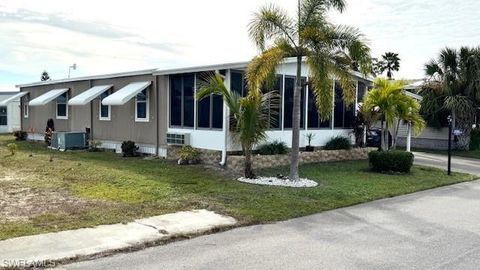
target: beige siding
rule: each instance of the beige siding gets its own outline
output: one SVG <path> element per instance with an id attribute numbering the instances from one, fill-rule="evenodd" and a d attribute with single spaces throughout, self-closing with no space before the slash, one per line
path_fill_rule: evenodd
<path id="1" fill-rule="evenodd" d="M 153 84 L 149 89 L 149 122 L 135 122 L 135 97 L 124 105 L 111 107 L 111 120 L 107 121 L 99 120 L 99 99 L 95 99 L 92 103 L 93 107 L 93 125 L 92 130 L 94 139 L 99 140 L 115 141 L 119 142 L 127 140 L 131 140 L 140 144 L 147 144 L 156 145 L 156 109 L 155 102 L 157 98 L 156 88 Z M 92 86 L 111 84 L 113 85 L 113 92 L 117 91 L 128 84 L 133 82 L 146 81 L 154 81 L 154 77 L 150 75 L 144 75 L 142 76 L 137 76 L 96 80 L 92 80 Z"/>

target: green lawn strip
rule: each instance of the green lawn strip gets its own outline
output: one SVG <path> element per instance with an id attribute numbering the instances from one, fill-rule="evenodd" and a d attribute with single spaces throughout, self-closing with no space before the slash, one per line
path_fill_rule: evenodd
<path id="1" fill-rule="evenodd" d="M 13 141 L 10 136 L 0 136 L 0 166 L 28 176 L 27 184 L 36 188 L 61 188 L 92 203 L 81 209 L 71 209 L 66 212 L 47 213 L 32 217 L 25 221 L 0 221 L 0 240 L 19 236 L 123 222 L 129 222 L 133 219 L 185 210 L 204 208 L 233 216 L 240 221 L 241 225 L 273 222 L 320 212 L 327 210 L 450 184 L 472 180 L 473 176 L 457 173 L 449 177 L 441 170 L 419 167 L 414 167 L 410 175 L 388 175 L 369 172 L 367 161 L 355 161 L 304 165 L 300 167 L 301 176 L 318 181 L 320 186 L 313 188 L 290 188 L 253 185 L 232 181 L 232 176 L 198 166 L 178 166 L 173 162 L 162 160 L 143 160 L 139 158 L 123 158 L 113 153 L 65 152 L 54 152 L 53 162 L 48 161 L 52 152 L 46 150 L 42 144 L 29 142 L 17 142 L 20 151 L 14 156 L 9 156 L 5 145 Z M 287 167 L 282 167 L 262 171 L 262 175 L 287 174 Z"/>

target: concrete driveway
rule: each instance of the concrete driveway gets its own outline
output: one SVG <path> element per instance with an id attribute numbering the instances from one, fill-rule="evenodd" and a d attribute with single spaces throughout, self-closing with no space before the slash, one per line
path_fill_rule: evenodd
<path id="1" fill-rule="evenodd" d="M 419 152 L 414 152 L 415 158 L 415 164 L 434 167 L 442 169 L 447 170 L 447 159 L 448 159 L 446 155 L 439 155 L 427 153 Z M 452 156 L 452 171 L 464 172 L 480 176 L 480 159 L 472 159 L 460 157 Z"/>
<path id="2" fill-rule="evenodd" d="M 330 211 L 310 216 L 273 224 L 245 227 L 135 252 L 64 266 L 68 269 L 311 269 L 478 269 L 480 264 L 480 181 L 465 183 Z"/>

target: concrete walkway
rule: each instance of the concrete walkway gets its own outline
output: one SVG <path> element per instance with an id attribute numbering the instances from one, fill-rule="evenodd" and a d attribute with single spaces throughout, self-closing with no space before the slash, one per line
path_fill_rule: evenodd
<path id="1" fill-rule="evenodd" d="M 197 210 L 193 211 L 181 212 L 142 219 L 126 224 L 103 225 L 97 227 L 22 237 L 0 241 L 0 267 L 23 266 L 34 264 L 42 265 L 45 261 L 62 261 L 78 257 L 86 257 L 97 254 L 134 247 L 147 243 L 164 240 L 177 236 L 200 233 L 217 228 L 235 225 L 237 221 L 231 217 L 223 216 L 207 210 Z"/>
<path id="2" fill-rule="evenodd" d="M 154 269 L 217 269 L 221 270 L 238 269 L 364 269 L 479 269 L 480 263 L 480 181 L 474 181 L 372 202 L 277 223 L 239 228 L 216 234 L 201 236 L 193 239 L 150 248 L 136 252 L 120 254 L 95 260 L 60 266 L 60 269 L 80 269 L 84 270 L 105 269 L 145 270 Z"/>
<path id="3" fill-rule="evenodd" d="M 442 169 L 447 171 L 447 162 L 448 158 L 446 155 L 442 155 L 420 152 L 414 152 L 415 158 L 415 164 L 420 165 L 434 167 Z M 474 159 L 466 158 L 462 157 L 452 156 L 452 171 L 468 173 L 473 175 L 480 176 L 480 159 Z"/>

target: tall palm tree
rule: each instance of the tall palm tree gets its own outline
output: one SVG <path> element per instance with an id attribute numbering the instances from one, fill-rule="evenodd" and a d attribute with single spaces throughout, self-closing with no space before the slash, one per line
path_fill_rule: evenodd
<path id="1" fill-rule="evenodd" d="M 388 150 L 388 128 L 393 126 L 395 138 L 397 136 L 400 123 L 400 121 L 407 121 L 411 123 L 414 128 L 414 133 L 418 135 L 425 126 L 425 122 L 419 113 L 420 109 L 420 104 L 415 100 L 404 93 L 405 81 L 394 81 L 383 78 L 377 78 L 374 83 L 374 87 L 364 98 L 362 108 L 362 113 L 370 113 L 376 115 L 381 121 L 381 128 L 382 132 L 381 141 L 381 146 L 382 150 Z"/>
<path id="2" fill-rule="evenodd" d="M 272 4 L 263 7 L 256 13 L 249 25 L 249 35 L 261 51 L 260 55 L 254 58 L 248 66 L 246 75 L 249 88 L 256 89 L 274 76 L 275 70 L 285 57 L 296 57 L 296 85 L 294 90 L 291 163 L 289 178 L 296 181 L 299 177 L 298 170 L 299 158 L 300 106 L 301 90 L 304 86 L 301 79 L 302 69 L 302 61 L 305 60 L 309 68 L 310 84 L 314 94 L 321 119 L 326 120 L 331 117 L 333 94 L 333 77 L 337 78 L 342 86 L 344 99 L 347 105 L 355 102 L 355 83 L 350 73 L 351 67 L 356 66 L 366 74 L 371 70 L 370 61 L 370 49 L 363 40 L 363 35 L 355 28 L 344 26 L 337 26 L 327 22 L 327 12 L 332 9 L 342 12 L 345 8 L 345 0 L 299 0 L 296 19 L 289 17 L 287 12 Z"/>
<path id="3" fill-rule="evenodd" d="M 238 93 L 229 91 L 225 85 L 223 77 L 219 74 L 215 74 L 201 78 L 199 84 L 200 88 L 196 98 L 200 100 L 213 94 L 221 95 L 223 99 L 230 111 L 230 131 L 234 141 L 240 144 L 245 157 L 244 177 L 249 178 L 256 178 L 252 166 L 252 151 L 254 146 L 266 139 L 266 132 L 270 123 L 276 119 L 275 112 L 278 112 L 279 96 L 277 92 L 271 91 L 264 93 L 260 91 L 249 91 L 249 94 L 245 97 L 240 96 Z"/>
<path id="4" fill-rule="evenodd" d="M 461 128 L 463 133 L 459 138 L 457 145 L 460 149 L 468 150 L 469 146 L 470 134 L 475 113 L 475 109 L 480 103 L 480 48 L 473 48 L 463 47 L 459 50 L 446 48 L 441 51 L 437 59 L 433 59 L 425 65 L 425 72 L 428 77 L 428 81 L 419 93 L 424 97 L 422 104 L 423 110 L 430 117 L 438 114 L 442 111 L 447 111 L 452 115 L 454 128 Z"/>
<path id="5" fill-rule="evenodd" d="M 399 58 L 397 53 L 390 52 L 386 52 L 382 57 L 384 61 L 383 62 L 383 67 L 382 65 L 381 70 L 382 74 L 386 69 L 387 73 L 387 77 L 391 80 L 393 79 L 393 72 L 395 71 L 399 71 L 400 65 L 400 58 Z"/>

